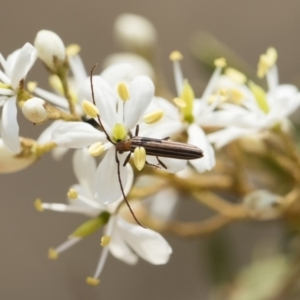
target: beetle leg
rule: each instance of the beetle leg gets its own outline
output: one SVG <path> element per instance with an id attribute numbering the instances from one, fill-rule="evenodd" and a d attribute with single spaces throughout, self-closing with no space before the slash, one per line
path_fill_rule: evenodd
<path id="1" fill-rule="evenodd" d="M 160 166 L 161 166 L 165 169 L 167 169 L 167 167 L 158 157 L 157 155 L 156 157 L 158 162 Z"/>
<path id="2" fill-rule="evenodd" d="M 123 167 L 124 165 L 125 167 L 128 162 L 131 156 L 131 152 L 130 151 L 126 158 L 123 164 Z"/>

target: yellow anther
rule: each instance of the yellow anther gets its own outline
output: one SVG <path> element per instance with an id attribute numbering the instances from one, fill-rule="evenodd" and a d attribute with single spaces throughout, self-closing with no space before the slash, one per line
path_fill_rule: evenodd
<path id="1" fill-rule="evenodd" d="M 247 81 L 247 77 L 244 74 L 233 68 L 226 68 L 225 73 L 228 77 L 237 83 L 242 84 L 243 84 Z"/>
<path id="2" fill-rule="evenodd" d="M 33 81 L 31 81 L 27 83 L 27 88 L 30 93 L 33 93 L 37 86 L 38 85 L 37 82 Z"/>
<path id="3" fill-rule="evenodd" d="M 254 96 L 259 107 L 263 112 L 268 113 L 270 109 L 268 104 L 266 94 L 264 90 L 259 86 L 254 83 L 255 82 L 250 81 L 248 84 L 250 89 L 252 92 Z"/>
<path id="4" fill-rule="evenodd" d="M 89 147 L 89 149 L 88 150 L 90 155 L 94 157 L 96 157 L 100 155 L 104 152 L 105 148 L 103 144 L 101 142 L 97 142 L 93 144 Z"/>
<path id="5" fill-rule="evenodd" d="M 63 95 L 64 91 L 61 80 L 60 79 L 57 75 L 53 74 L 51 76 L 50 74 L 48 81 L 50 86 L 58 93 L 62 95 Z"/>
<path id="6" fill-rule="evenodd" d="M 217 58 L 219 59 L 215 59 L 214 62 L 215 67 L 223 68 L 224 67 L 227 65 L 226 60 L 225 58 Z"/>
<path id="7" fill-rule="evenodd" d="M 55 260 L 58 258 L 58 253 L 54 248 L 50 248 L 48 251 L 48 259 Z"/>
<path id="8" fill-rule="evenodd" d="M 178 61 L 183 59 L 183 57 L 181 53 L 182 52 L 176 51 L 174 51 L 170 54 L 169 59 L 172 61 Z"/>
<path id="9" fill-rule="evenodd" d="M 225 95 L 225 96 L 221 94 L 212 94 L 208 99 L 208 103 L 212 104 L 213 103 L 217 101 L 219 102 L 217 103 L 223 103 L 227 101 L 228 99 L 228 94 Z"/>
<path id="10" fill-rule="evenodd" d="M 231 98 L 232 102 L 238 105 L 242 104 L 243 100 L 245 96 L 244 95 L 240 90 L 236 89 L 232 89 L 231 92 Z"/>
<path id="11" fill-rule="evenodd" d="M 116 141 L 124 141 L 126 139 L 127 135 L 127 130 L 123 124 L 117 123 L 116 123 L 113 128 L 113 139 Z"/>
<path id="12" fill-rule="evenodd" d="M 67 194 L 68 198 L 72 199 L 73 200 L 77 199 L 78 197 L 78 192 L 74 189 L 69 189 L 68 193 Z"/>
<path id="13" fill-rule="evenodd" d="M 137 147 L 134 151 L 134 163 L 136 167 L 139 171 L 142 170 L 145 164 L 146 160 L 146 151 L 144 147 Z"/>
<path id="14" fill-rule="evenodd" d="M 111 237 L 109 236 L 102 236 L 101 239 L 100 244 L 103 248 L 104 247 L 108 246 L 111 240 Z"/>
<path id="15" fill-rule="evenodd" d="M 177 107 L 181 108 L 185 108 L 187 105 L 185 101 L 183 99 L 179 98 L 174 98 L 173 101 L 175 103 Z"/>
<path id="16" fill-rule="evenodd" d="M 275 48 L 271 47 L 269 49 L 268 47 L 266 54 L 268 58 L 270 66 L 275 64 L 277 61 L 278 56 L 277 51 Z"/>
<path id="17" fill-rule="evenodd" d="M 144 122 L 147 124 L 152 124 L 158 122 L 163 117 L 164 113 L 164 111 L 162 110 L 156 110 L 158 111 L 154 111 L 150 113 L 149 113 L 143 117 Z"/>
<path id="18" fill-rule="evenodd" d="M 97 286 L 100 282 L 100 280 L 96 278 L 91 277 L 87 277 L 86 279 L 86 283 L 92 286 Z"/>
<path id="19" fill-rule="evenodd" d="M 129 100 L 130 97 L 128 88 L 126 84 L 122 82 L 120 84 L 119 82 L 117 89 L 119 97 L 125 102 Z"/>
<path id="20" fill-rule="evenodd" d="M 40 212 L 43 212 L 44 211 L 43 204 L 40 198 L 37 198 L 34 203 L 35 209 Z"/>
<path id="21" fill-rule="evenodd" d="M 0 88 L 7 89 L 12 89 L 11 85 L 9 84 L 5 84 L 7 83 L 0 82 Z"/>
<path id="22" fill-rule="evenodd" d="M 263 78 L 271 67 L 276 64 L 277 58 L 277 52 L 275 48 L 270 47 L 270 48 L 267 49 L 266 53 L 261 55 L 259 60 L 258 67 L 257 75 L 259 78 Z"/>
<path id="23" fill-rule="evenodd" d="M 86 100 L 85 99 L 82 103 L 82 108 L 86 115 L 91 116 L 89 117 L 96 118 L 98 114 L 99 116 L 99 111 L 97 107 L 92 103 Z"/>
<path id="24" fill-rule="evenodd" d="M 74 56 L 78 54 L 81 50 L 81 47 L 77 44 L 71 44 L 67 46 L 66 49 L 66 54 L 69 56 Z"/>

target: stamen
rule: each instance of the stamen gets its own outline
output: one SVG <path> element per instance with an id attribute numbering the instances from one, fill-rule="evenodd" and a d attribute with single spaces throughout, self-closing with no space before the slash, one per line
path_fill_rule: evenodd
<path id="1" fill-rule="evenodd" d="M 48 259 L 55 260 L 58 258 L 58 253 L 54 248 L 50 248 L 48 251 Z"/>
<path id="2" fill-rule="evenodd" d="M 33 93 L 35 90 L 38 84 L 36 83 L 38 82 L 32 81 L 31 81 L 27 83 L 27 88 L 30 93 Z"/>
<path id="3" fill-rule="evenodd" d="M 60 79 L 57 75 L 54 74 L 49 76 L 49 84 L 55 91 L 61 95 L 65 94 L 64 93 L 64 91 L 62 83 Z"/>
<path id="4" fill-rule="evenodd" d="M 242 84 L 243 84 L 247 81 L 247 77 L 244 74 L 233 68 L 226 68 L 225 73 L 228 77 L 237 83 Z"/>
<path id="5" fill-rule="evenodd" d="M 97 107 L 92 103 L 86 100 L 85 99 L 82 103 L 82 108 L 86 115 L 91 116 L 89 117 L 96 118 L 98 114 L 99 116 L 99 111 Z"/>
<path id="6" fill-rule="evenodd" d="M 144 122 L 147 124 L 152 124 L 158 122 L 163 117 L 164 113 L 164 111 L 162 110 L 156 110 L 158 111 L 154 111 L 150 113 L 149 113 L 143 117 Z"/>
<path id="7" fill-rule="evenodd" d="M 121 98 L 123 102 L 125 102 L 129 100 L 130 98 L 129 91 L 127 85 L 125 83 L 121 82 L 120 84 L 119 82 L 117 89 L 119 97 Z"/>
<path id="8" fill-rule="evenodd" d="M 170 53 L 169 59 L 172 61 L 178 61 L 183 59 L 183 57 L 180 51 L 174 51 Z"/>
<path id="9" fill-rule="evenodd" d="M 109 247 L 104 247 L 101 253 L 99 261 L 94 275 L 92 278 L 96 279 L 99 278 L 104 266 L 108 255 L 109 249 Z M 109 221 L 107 226 L 106 235 L 107 236 L 111 237 L 112 236 L 116 220 L 116 216 L 112 216 Z"/>
<path id="10" fill-rule="evenodd" d="M 74 189 L 69 189 L 68 193 L 67 194 L 68 198 L 72 199 L 73 200 L 77 199 L 78 197 L 78 192 Z"/>
<path id="11" fill-rule="evenodd" d="M 78 242 L 81 241 L 81 238 L 75 237 L 71 237 L 73 238 L 70 238 L 60 245 L 55 249 L 51 248 L 50 247 L 49 252 L 55 256 L 58 257 L 59 254 L 65 251 L 74 245 Z M 48 254 L 49 256 L 49 253 Z"/>
<path id="12" fill-rule="evenodd" d="M 105 147 L 101 142 L 97 142 L 93 144 L 88 148 L 88 150 L 90 155 L 94 157 L 96 157 L 100 155 L 104 152 L 105 148 Z"/>
<path id="13" fill-rule="evenodd" d="M 117 123 L 116 123 L 113 128 L 113 137 L 115 141 L 124 141 L 126 138 L 127 134 L 127 130 L 123 124 Z"/>
<path id="14" fill-rule="evenodd" d="M 226 61 L 224 58 L 220 58 L 215 60 L 215 64 L 216 68 L 213 73 L 201 97 L 203 101 L 207 101 L 207 100 L 211 94 L 213 94 L 219 80 L 223 67 L 227 66 L 226 65 Z"/>
<path id="15" fill-rule="evenodd" d="M 259 78 L 263 78 L 267 73 L 271 67 L 272 67 L 276 64 L 277 58 L 277 52 L 275 48 L 270 47 L 270 48 L 267 49 L 266 53 L 261 55 L 259 60 L 258 67 L 257 75 Z"/>
<path id="16" fill-rule="evenodd" d="M 183 77 L 181 68 L 180 64 L 180 60 L 184 59 L 183 58 L 182 54 L 178 51 L 173 51 L 170 55 L 169 59 L 173 61 L 173 68 L 175 83 L 177 94 L 179 96 L 183 88 L 184 83 L 183 82 Z"/>
<path id="17" fill-rule="evenodd" d="M 92 286 L 97 286 L 100 282 L 100 280 L 96 278 L 91 277 L 87 277 L 86 279 L 86 283 Z"/>
<path id="18" fill-rule="evenodd" d="M 174 98 L 173 101 L 175 103 L 177 107 L 181 108 L 185 108 L 187 106 L 186 102 L 182 99 L 177 97 L 178 98 Z"/>
<path id="19" fill-rule="evenodd" d="M 37 198 L 34 203 L 35 209 L 40 212 L 43 212 L 44 211 L 43 204 L 40 198 Z"/>
<path id="20" fill-rule="evenodd" d="M 66 54 L 69 56 L 74 56 L 78 54 L 79 54 L 80 50 L 81 52 L 81 47 L 77 44 L 71 44 L 67 46 L 66 49 Z"/>
<path id="21" fill-rule="evenodd" d="M 106 235 L 101 237 L 100 245 L 103 247 L 104 247 L 108 246 L 111 240 L 111 236 Z"/>
<path id="22" fill-rule="evenodd" d="M 140 171 L 142 170 L 145 164 L 146 160 L 146 151 L 144 147 L 137 147 L 134 151 L 134 163 L 137 169 Z"/>
<path id="23" fill-rule="evenodd" d="M 219 59 L 215 59 L 214 63 L 215 67 L 219 68 L 223 68 L 227 65 L 226 63 L 226 59 L 224 58 L 217 58 Z"/>
<path id="24" fill-rule="evenodd" d="M 244 95 L 240 90 L 236 89 L 232 89 L 231 92 L 231 96 L 232 102 L 238 105 L 241 105 L 242 103 L 243 98 L 244 100 Z"/>

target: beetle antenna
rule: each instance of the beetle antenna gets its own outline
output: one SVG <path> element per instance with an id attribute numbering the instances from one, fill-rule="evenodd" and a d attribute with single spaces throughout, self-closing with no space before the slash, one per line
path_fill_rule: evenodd
<path id="1" fill-rule="evenodd" d="M 97 66 L 97 62 L 92 68 L 90 74 L 90 79 L 91 91 L 93 103 L 96 107 L 95 97 L 94 95 L 93 80 L 93 72 L 96 66 Z M 108 141 L 115 145 L 116 144 L 112 141 L 104 127 L 101 121 L 100 116 L 101 115 L 97 114 L 98 121 L 104 132 Z"/>
<path id="2" fill-rule="evenodd" d="M 120 170 L 120 162 L 117 155 L 117 150 L 115 151 L 115 155 L 117 166 L 117 170 L 118 178 L 122 194 L 125 202 L 129 210 L 137 224 L 146 229 L 148 229 L 140 223 L 134 213 L 124 192 L 123 186 L 121 181 Z"/>

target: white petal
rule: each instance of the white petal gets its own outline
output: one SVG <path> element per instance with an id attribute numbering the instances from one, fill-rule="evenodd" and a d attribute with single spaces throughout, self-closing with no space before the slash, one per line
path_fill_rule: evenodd
<path id="1" fill-rule="evenodd" d="M 36 51 L 34 47 L 29 43 L 26 43 L 22 48 L 17 57 L 14 65 L 11 71 L 11 85 L 15 90 L 18 86 L 20 81 L 25 78 L 25 77 L 32 66 L 36 59 Z"/>
<path id="2" fill-rule="evenodd" d="M 97 108 L 98 107 L 101 119 L 111 128 L 115 125 L 117 119 L 117 115 L 116 108 L 117 99 L 112 89 L 104 79 L 99 76 L 93 76 L 93 81 L 94 95 Z M 89 100 L 93 103 L 91 90 L 90 77 L 88 77 L 81 86 L 79 90 L 79 98 Z"/>
<path id="3" fill-rule="evenodd" d="M 117 230 L 115 230 L 111 236 L 111 240 L 109 245 L 109 249 L 112 255 L 126 263 L 132 265 L 137 263 L 138 261 L 138 256 L 132 252 L 132 251 L 129 247 L 124 241 Z"/>
<path id="4" fill-rule="evenodd" d="M 51 141 L 51 136 L 53 131 L 57 128 L 63 124 L 64 124 L 64 121 L 60 120 L 56 120 L 58 121 L 55 121 L 44 130 L 40 135 L 37 140 L 37 142 L 41 144 Z"/>
<path id="5" fill-rule="evenodd" d="M 80 55 L 72 55 L 68 57 L 68 58 L 71 70 L 77 86 L 80 86 L 88 76 L 85 69 L 84 65 L 81 59 Z"/>
<path id="6" fill-rule="evenodd" d="M 0 71 L 0 81 L 1 81 L 6 84 L 10 84 L 11 82 L 9 77 L 1 70 Z"/>
<path id="7" fill-rule="evenodd" d="M 94 179 L 96 174 L 96 163 L 95 159 L 91 156 L 86 148 L 75 151 L 73 158 L 73 169 L 76 177 L 78 181 L 88 193 L 90 197 L 93 197 L 92 188 L 94 183 Z"/>
<path id="8" fill-rule="evenodd" d="M 21 149 L 19 138 L 19 128 L 17 120 L 16 96 L 14 96 L 9 98 L 5 104 L 4 104 L 2 112 L 1 127 L 1 135 L 4 143 L 9 149 L 11 151 L 14 153 L 18 153 L 22 150 Z"/>
<path id="9" fill-rule="evenodd" d="M 118 173 L 118 169 L 115 156 L 115 148 L 110 148 L 106 153 L 99 165 L 96 172 L 95 182 L 95 186 L 94 188 L 95 192 L 95 196 L 98 201 L 103 204 L 109 204 L 119 200 L 122 196 L 121 190 Z M 128 153 L 120 154 L 118 152 L 118 158 L 120 162 L 120 178 L 123 188 L 125 188 L 127 181 L 127 177 L 128 171 L 126 167 L 123 167 L 123 163 Z"/>
<path id="10" fill-rule="evenodd" d="M 128 79 L 128 74 L 130 74 L 133 70 L 133 68 L 131 64 L 125 63 L 118 63 L 120 64 L 115 64 L 108 67 L 99 75 L 113 88 L 121 81 L 126 81 L 127 77 Z"/>
<path id="11" fill-rule="evenodd" d="M 177 193 L 176 189 L 170 187 L 162 190 L 155 194 L 152 199 L 151 202 L 150 210 L 152 215 L 160 219 L 165 221 L 170 220 L 175 213 L 176 208 L 179 198 L 178 191 Z"/>
<path id="12" fill-rule="evenodd" d="M 11 96 L 15 94 L 15 92 L 13 90 L 4 88 L 0 88 L 0 95 L 7 96 Z"/>
<path id="13" fill-rule="evenodd" d="M 198 159 L 192 160 L 190 160 L 190 163 L 195 167 L 197 171 L 201 173 L 207 170 L 211 170 L 215 165 L 215 155 L 213 147 L 211 145 L 208 140 L 206 135 L 202 129 L 202 128 L 195 124 L 191 124 L 188 128 L 188 143 L 196 146 L 202 149 L 203 151 L 204 157 Z"/>
<path id="14" fill-rule="evenodd" d="M 122 63 L 130 64 L 131 68 L 127 71 L 122 74 L 118 70 L 109 76 L 105 74 L 105 78 L 103 77 L 106 70 L 99 75 L 109 82 L 113 88 L 119 81 L 129 82 L 135 77 L 140 75 L 144 75 L 148 76 L 153 79 L 154 77 L 154 71 L 152 66 L 149 61 L 139 55 L 133 53 L 123 52 L 121 53 L 114 53 L 108 56 L 103 63 L 104 67 L 108 67 L 110 66 L 124 64 Z"/>
<path id="15" fill-rule="evenodd" d="M 133 79 L 129 86 L 130 99 L 125 103 L 124 116 L 124 121 L 125 125 L 128 129 L 132 129 L 136 125 L 138 121 L 142 116 L 142 115 L 146 110 L 150 103 L 154 95 L 154 87 L 153 83 L 151 79 L 145 76 L 138 76 Z"/>
<path id="16" fill-rule="evenodd" d="M 253 129 L 241 128 L 235 127 L 228 127 L 226 128 L 207 135 L 207 137 L 210 143 L 214 144 L 216 148 L 220 148 L 224 146 L 234 140 L 247 135 L 255 132 L 259 130 L 258 128 Z"/>
<path id="17" fill-rule="evenodd" d="M 55 143 L 59 146 L 63 147 L 76 148 L 80 148 L 88 146 L 96 142 L 105 142 L 106 138 L 104 134 L 89 124 L 81 122 L 68 122 L 61 125 L 53 131 L 52 138 Z"/>
<path id="18" fill-rule="evenodd" d="M 119 218 L 117 222 L 118 229 L 120 232 L 122 237 L 139 256 L 151 264 L 158 265 L 167 263 L 169 259 L 172 252 L 172 249 L 166 240 L 158 233 L 150 229 L 145 229 L 138 225 L 129 223 L 124 220 Z"/>
<path id="19" fill-rule="evenodd" d="M 63 97 L 50 92 L 38 87 L 37 86 L 34 90 L 34 93 L 41 98 L 48 101 L 52 104 L 59 107 L 65 109 L 63 110 L 68 110 L 69 107 L 66 99 Z"/>

